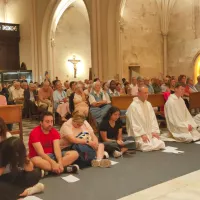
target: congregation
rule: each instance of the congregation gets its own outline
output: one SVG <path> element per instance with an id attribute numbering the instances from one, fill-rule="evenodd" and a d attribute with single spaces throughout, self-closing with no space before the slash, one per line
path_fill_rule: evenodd
<path id="1" fill-rule="evenodd" d="M 0 193 L 4 195 L 3 199 L 16 199 L 44 191 L 44 185 L 38 181 L 50 174 L 73 173 L 78 173 L 80 169 L 91 166 L 108 168 L 112 165 L 109 157 L 119 158 L 126 154 L 135 154 L 137 150 L 146 152 L 165 149 L 165 141 L 172 140 L 172 141 L 188 143 L 194 141 L 200 140 L 200 115 L 198 109 L 189 111 L 189 102 L 190 94 L 196 92 L 200 92 L 200 76 L 198 76 L 196 86 L 191 78 L 181 75 L 179 77 L 169 76 L 159 78 L 137 77 L 132 77 L 130 84 L 126 79 L 118 80 L 110 80 L 105 82 L 97 78 L 95 80 L 75 81 L 65 81 L 64 86 L 58 78 L 51 82 L 47 74 L 43 83 L 32 82 L 28 84 L 25 77 L 20 80 L 13 81 L 11 85 L 5 84 L 0 85 L 0 106 L 15 104 L 23 104 L 23 118 L 29 118 L 34 116 L 39 119 L 38 126 L 33 129 L 29 135 L 28 148 L 28 153 L 24 144 L 18 137 L 14 137 L 8 132 L 12 130 L 12 124 L 6 125 L 3 119 L 0 117 Z M 112 106 L 112 97 L 127 96 L 133 96 L 133 101 L 126 110 L 120 110 L 119 108 Z M 150 94 L 162 94 L 166 102 L 164 108 L 154 108 L 148 100 Z M 161 117 L 165 119 L 168 130 L 168 134 L 161 138 L 161 133 L 158 121 L 157 110 L 164 114 Z M 53 127 L 55 120 L 61 125 L 60 132 Z"/>

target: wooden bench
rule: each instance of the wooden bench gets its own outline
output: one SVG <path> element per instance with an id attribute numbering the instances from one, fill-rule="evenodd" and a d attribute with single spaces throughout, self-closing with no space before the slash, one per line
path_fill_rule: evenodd
<path id="1" fill-rule="evenodd" d="M 133 99 L 136 96 L 121 96 L 117 97 L 113 97 L 111 98 L 111 102 L 112 106 L 118 107 L 121 110 L 127 110 L 131 103 L 132 103 Z M 165 103 L 165 102 L 164 98 L 162 94 L 152 94 L 154 95 L 149 95 L 148 100 L 152 105 L 152 107 L 163 107 Z"/>
<path id="2" fill-rule="evenodd" d="M 195 109 L 200 108 L 200 92 L 194 92 L 196 93 L 191 93 L 189 97 L 189 99 L 190 111 L 192 110 L 190 109 Z"/>
<path id="3" fill-rule="evenodd" d="M 111 98 L 111 102 L 112 106 L 118 107 L 121 110 L 127 110 L 131 103 L 132 103 L 133 99 L 136 96 L 121 96 L 117 97 L 113 97 Z M 148 96 L 148 101 L 151 103 L 152 107 L 164 107 L 165 102 L 164 98 L 162 94 L 153 94 Z M 164 113 L 163 111 L 157 111 L 154 113 L 158 116 L 159 115 L 163 118 L 159 119 L 158 118 L 158 123 L 165 122 Z M 126 116 L 122 116 L 119 118 L 126 118 Z"/>
<path id="4" fill-rule="evenodd" d="M 19 129 L 10 131 L 11 134 L 14 135 L 19 134 L 19 135 L 21 139 L 22 140 L 23 140 L 23 136 L 22 121 L 22 105 L 9 105 L 5 106 L 0 106 L 0 117 L 4 120 L 6 124 L 9 124 L 18 123 L 19 127 Z"/>

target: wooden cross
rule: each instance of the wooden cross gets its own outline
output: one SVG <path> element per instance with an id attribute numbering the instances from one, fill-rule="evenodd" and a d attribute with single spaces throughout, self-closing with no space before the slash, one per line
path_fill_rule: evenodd
<path id="1" fill-rule="evenodd" d="M 76 60 L 76 56 L 74 54 L 73 59 L 67 60 L 70 62 L 74 65 L 74 78 L 76 78 L 77 72 L 77 64 L 82 60 Z"/>

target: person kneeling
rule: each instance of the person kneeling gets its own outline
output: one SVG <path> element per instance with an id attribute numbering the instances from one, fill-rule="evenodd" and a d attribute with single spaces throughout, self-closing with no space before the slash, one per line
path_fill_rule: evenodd
<path id="1" fill-rule="evenodd" d="M 135 144 L 134 137 L 131 136 L 122 138 L 122 126 L 119 116 L 120 118 L 120 111 L 119 109 L 115 107 L 111 107 L 103 119 L 102 123 L 100 125 L 100 133 L 99 137 L 101 142 L 103 142 L 105 146 L 105 150 L 109 153 L 113 155 L 113 157 L 117 158 L 121 156 L 126 152 L 133 153 L 135 153 L 136 146 Z"/>
<path id="2" fill-rule="evenodd" d="M 63 151 L 61 152 L 60 146 L 59 144 L 60 136 L 58 132 L 54 127 L 53 129 L 53 116 L 51 112 L 44 112 L 42 116 L 41 115 L 40 125 L 32 130 L 29 137 L 29 156 L 35 167 L 37 167 L 46 171 L 53 172 L 57 174 L 59 174 L 63 172 L 73 173 L 77 173 L 79 169 L 80 168 L 76 165 L 70 165 L 72 164 L 77 160 L 79 155 L 76 151 L 69 151 L 67 152 Z"/>
<path id="3" fill-rule="evenodd" d="M 73 149 L 78 151 L 79 153 L 79 159 L 77 162 L 81 168 L 89 166 L 98 167 L 110 167 L 111 163 L 109 159 L 103 159 L 104 155 L 104 144 L 99 144 L 97 138 L 94 133 L 92 128 L 87 121 L 86 121 L 84 116 L 82 115 L 77 111 L 73 113 L 72 118 L 63 124 L 60 131 L 61 135 L 60 146 L 61 144 L 61 149 L 65 150 L 68 149 Z"/>
<path id="4" fill-rule="evenodd" d="M 127 120 L 127 131 L 129 136 L 134 136 L 136 141 L 136 145 L 138 150 L 145 152 L 156 150 L 164 149 L 166 144 L 162 141 L 161 141 L 159 136 L 160 132 L 157 120 L 153 109 L 151 103 L 147 101 L 148 97 L 148 88 L 147 88 L 143 86 L 138 88 L 138 97 L 135 97 L 132 102 L 128 109 L 126 114 Z"/>

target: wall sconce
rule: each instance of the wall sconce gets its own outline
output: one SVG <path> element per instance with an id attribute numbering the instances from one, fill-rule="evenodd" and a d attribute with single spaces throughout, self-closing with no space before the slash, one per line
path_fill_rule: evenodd
<path id="1" fill-rule="evenodd" d="M 77 65 L 80 61 L 81 63 L 81 60 L 76 60 L 76 57 L 77 56 L 73 55 L 73 59 L 69 59 L 68 61 L 72 63 L 74 68 L 74 78 L 77 78 Z"/>

